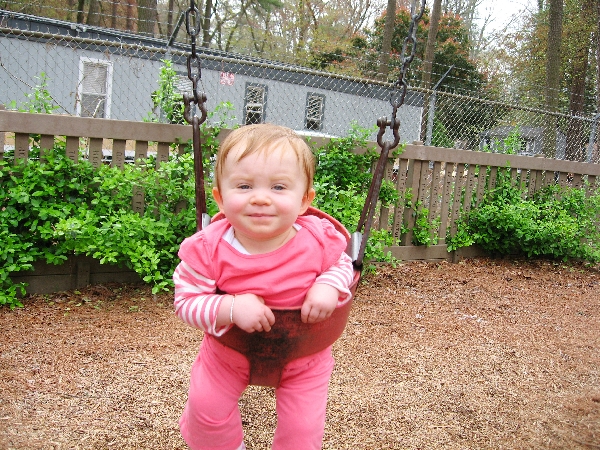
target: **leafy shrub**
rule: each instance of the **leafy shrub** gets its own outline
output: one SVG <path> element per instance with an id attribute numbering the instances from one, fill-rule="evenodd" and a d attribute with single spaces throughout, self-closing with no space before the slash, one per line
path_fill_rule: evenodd
<path id="1" fill-rule="evenodd" d="M 432 136 L 431 145 L 439 147 L 452 148 L 454 147 L 454 140 L 450 136 L 450 134 L 445 126 L 442 122 L 435 118 L 432 132 Z"/>
<path id="2" fill-rule="evenodd" d="M 378 158 L 378 154 L 373 150 L 367 150 L 367 140 L 372 131 L 353 125 L 347 137 L 333 138 L 324 146 L 314 150 L 317 163 L 314 184 L 317 194 L 315 202 L 316 207 L 337 218 L 347 229 L 354 229 L 357 225 L 372 179 L 371 168 Z M 379 195 L 382 206 L 389 206 L 395 204 L 398 200 L 398 193 L 391 182 L 383 182 Z M 354 153 L 355 148 L 365 148 L 364 153 Z"/>
<path id="3" fill-rule="evenodd" d="M 388 230 L 380 230 L 374 229 L 370 231 L 370 235 L 365 250 L 365 261 L 369 261 L 369 262 L 364 269 L 367 273 L 375 273 L 375 266 L 372 262 L 382 262 L 389 263 L 394 267 L 398 260 L 392 256 L 391 251 L 385 252 L 385 248 L 396 244 L 396 241 L 392 233 Z"/>
<path id="4" fill-rule="evenodd" d="M 171 60 L 167 59 L 162 60 L 163 65 L 160 70 L 158 83 L 159 87 L 156 91 L 152 92 L 151 96 L 154 107 L 153 111 L 145 119 L 145 121 L 154 122 L 163 122 L 175 124 L 186 124 L 184 116 L 184 106 L 183 96 L 177 88 L 178 75 L 174 68 Z"/>
<path id="5" fill-rule="evenodd" d="M 192 207 L 176 213 L 178 203 L 194 204 L 193 161 L 191 155 L 185 155 L 181 158 L 161 165 L 160 169 L 130 165 L 126 165 L 123 170 L 106 166 L 95 169 L 85 160 L 75 164 L 65 156 L 64 145 L 57 144 L 45 161 L 34 160 L 12 166 L 6 161 L 0 161 L 0 221 L 3 246 L 0 256 L 0 305 L 21 306 L 15 295 L 23 288 L 12 284 L 8 274 L 31 269 L 32 261 L 43 260 L 49 263 L 60 264 L 71 254 L 86 254 L 99 259 L 104 263 L 115 263 L 132 268 L 146 281 L 153 284 L 155 292 L 170 286 L 174 256 L 180 242 L 195 231 L 195 213 Z M 145 214 L 139 215 L 131 210 L 133 186 L 146 186 L 145 200 L 147 205 Z M 214 203 L 208 203 L 214 213 L 216 209 Z"/>
<path id="6" fill-rule="evenodd" d="M 146 164 L 126 165 L 122 170 L 105 165 L 95 169 L 85 159 L 76 164 L 65 156 L 65 144 L 58 143 L 42 162 L 38 157 L 39 147 L 32 148 L 29 162 L 12 165 L 11 157 L 0 162 L 0 222 L 3 247 L 0 251 L 0 305 L 22 306 L 17 297 L 25 287 L 11 283 L 9 274 L 31 269 L 33 261 L 40 260 L 61 265 L 71 253 L 91 256 L 103 263 L 117 264 L 135 270 L 145 282 L 152 284 L 154 292 L 172 287 L 172 274 L 177 262 L 176 254 L 182 240 L 196 231 L 195 198 L 193 158 L 189 144 L 185 153 L 155 168 L 150 158 Z M 316 205 L 338 219 L 351 231 L 356 228 L 371 178 L 369 171 L 376 155 L 373 151 L 357 156 L 350 151 L 367 137 L 367 132 L 355 129 L 354 134 L 315 151 L 319 162 L 315 183 L 318 194 Z M 210 185 L 219 128 L 203 129 L 203 149 L 206 185 Z M 372 257 L 389 261 L 391 256 L 383 254 L 383 246 L 391 243 L 391 235 L 386 232 L 373 232 L 367 248 L 367 259 Z M 132 210 L 132 197 L 135 188 L 144 188 L 145 212 L 140 215 Z M 209 194 L 207 204 L 209 215 L 216 215 L 217 207 Z M 395 198 L 389 186 L 381 191 L 386 203 Z"/>
<path id="7" fill-rule="evenodd" d="M 526 198 L 522 188 L 512 185 L 508 176 L 499 178 L 498 186 L 486 194 L 481 204 L 471 211 L 465 224 L 467 232 L 472 238 L 473 242 L 479 245 L 487 252 L 500 255 L 521 254 L 530 257 L 547 257 L 555 259 L 580 259 L 592 262 L 600 261 L 600 230 L 597 225 L 600 209 L 600 192 L 587 196 L 585 190 L 551 185 L 539 191 L 531 198 Z"/>
<path id="8" fill-rule="evenodd" d="M 21 112 L 40 113 L 45 113 L 49 114 L 60 107 L 55 102 L 48 90 L 48 78 L 45 72 L 41 72 L 39 77 L 35 77 L 40 81 L 33 88 L 32 93 L 26 94 L 27 100 L 19 107 L 17 106 L 17 102 L 14 100 L 9 103 L 8 109 L 14 109 Z"/>
<path id="9" fill-rule="evenodd" d="M 436 218 L 432 221 L 429 220 L 429 209 L 422 206 L 421 202 L 417 202 L 416 207 L 416 211 L 415 224 L 413 230 L 413 234 L 412 241 L 414 245 L 421 245 L 428 246 L 438 244 L 437 236 L 433 233 L 439 226 L 441 221 L 439 217 Z"/>

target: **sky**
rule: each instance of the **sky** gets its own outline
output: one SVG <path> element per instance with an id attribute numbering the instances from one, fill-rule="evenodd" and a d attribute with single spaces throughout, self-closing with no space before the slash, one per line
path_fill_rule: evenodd
<path id="1" fill-rule="evenodd" d="M 478 7 L 479 23 L 482 24 L 484 18 L 491 16 L 491 20 L 486 29 L 488 33 L 501 30 L 515 20 L 518 15 L 525 10 L 530 11 L 534 11 L 537 7 L 537 0 L 482 0 L 480 6 Z"/>

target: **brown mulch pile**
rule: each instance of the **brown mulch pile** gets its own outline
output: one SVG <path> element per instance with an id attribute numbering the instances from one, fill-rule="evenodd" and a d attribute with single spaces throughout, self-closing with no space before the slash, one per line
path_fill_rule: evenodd
<path id="1" fill-rule="evenodd" d="M 376 275 L 363 277 L 345 333 L 333 346 L 337 364 L 331 381 L 324 449 L 600 449 L 600 270 L 551 262 L 480 259 L 458 263 L 407 263 L 395 267 L 380 267 Z M 179 321 L 172 312 L 171 295 L 153 296 L 146 286 L 105 285 L 69 292 L 26 298 L 24 310 L 0 309 L 1 350 L 0 357 L 0 449 L 186 449 L 176 424 L 186 399 L 189 371 L 202 335 Z M 240 401 L 248 449 L 267 449 L 275 426 L 274 395 L 270 388 L 250 387 Z"/>

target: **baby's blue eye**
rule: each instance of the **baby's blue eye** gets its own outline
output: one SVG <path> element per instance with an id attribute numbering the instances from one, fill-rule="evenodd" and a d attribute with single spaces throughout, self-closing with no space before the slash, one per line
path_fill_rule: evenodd
<path id="1" fill-rule="evenodd" d="M 240 184 L 242 185 L 238 185 L 238 189 L 242 189 L 244 190 L 252 188 L 249 186 L 251 185 L 245 184 Z"/>
<path id="2" fill-rule="evenodd" d="M 284 190 L 285 188 L 285 186 L 281 185 L 277 185 L 273 186 L 273 189 L 276 190 Z"/>

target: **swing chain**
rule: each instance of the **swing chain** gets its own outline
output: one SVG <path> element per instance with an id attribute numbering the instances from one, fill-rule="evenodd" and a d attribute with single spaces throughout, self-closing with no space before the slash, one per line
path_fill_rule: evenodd
<path id="1" fill-rule="evenodd" d="M 409 27 L 408 33 L 404 41 L 400 60 L 402 63 L 398 79 L 394 85 L 396 92 L 391 94 L 390 99 L 390 103 L 393 108 L 393 119 L 395 119 L 397 109 L 403 105 L 408 88 L 408 84 L 406 80 L 406 74 L 409 66 L 413 60 L 416 52 L 417 42 L 416 35 L 418 26 L 417 25 L 418 21 L 422 18 L 425 8 L 426 0 L 422 0 L 420 9 L 418 13 L 415 13 L 415 3 L 412 4 L 411 11 L 411 21 Z M 410 46 L 411 50 L 409 55 L 406 55 L 407 50 Z M 400 91 L 399 95 L 393 95 L 398 94 L 398 90 Z"/>
<path id="2" fill-rule="evenodd" d="M 414 13 L 417 0 L 411 6 L 411 15 L 412 19 L 409 28 L 408 34 L 404 42 L 401 57 L 402 64 L 398 79 L 394 85 L 395 90 L 390 96 L 390 103 L 392 107 L 392 118 L 383 117 L 377 120 L 379 131 L 377 137 L 377 143 L 381 150 L 361 215 L 354 236 L 362 234 L 356 241 L 361 243 L 353 264 L 357 270 L 362 270 L 363 260 L 379 196 L 379 192 L 383 181 L 383 177 L 390 153 L 399 143 L 400 139 L 399 132 L 400 121 L 396 118 L 398 108 L 404 103 L 408 87 L 406 79 L 406 72 L 415 55 L 417 43 L 416 39 L 417 23 L 421 18 L 424 12 L 426 0 L 422 0 L 421 7 L 419 13 Z M 393 140 L 385 142 L 383 138 L 388 127 L 392 130 Z M 409 55 L 405 57 L 408 46 L 412 47 Z"/>
<path id="3" fill-rule="evenodd" d="M 191 52 L 187 59 L 187 72 L 188 77 L 192 83 L 192 96 L 188 93 L 183 93 L 184 109 L 184 118 L 188 123 L 192 125 L 193 133 L 193 143 L 195 186 L 196 218 L 197 230 L 201 230 L 206 222 L 207 210 L 204 183 L 204 178 L 203 159 L 200 140 L 200 125 L 207 119 L 207 113 L 206 102 L 207 98 L 204 92 L 199 92 L 198 85 L 201 78 L 201 62 L 196 50 L 196 38 L 200 32 L 200 14 L 198 9 L 195 4 L 194 0 L 190 0 L 190 6 L 185 15 L 186 30 L 191 40 Z M 195 113 L 192 117 L 192 102 L 198 107 L 201 113 L 200 119 Z M 196 70 L 192 74 L 192 68 Z"/>
<path id="4" fill-rule="evenodd" d="M 199 11 L 195 4 L 195 0 L 190 0 L 190 6 L 185 14 L 186 31 L 190 38 L 191 42 L 191 52 L 187 59 L 187 76 L 192 83 L 193 101 L 201 111 L 201 117 L 199 120 L 199 124 L 203 123 L 206 119 L 207 113 L 205 102 L 206 102 L 206 96 L 203 92 L 199 92 L 198 85 L 201 78 L 201 61 L 196 51 L 196 38 L 200 32 L 200 27 L 201 23 Z M 184 117 L 187 122 L 191 124 L 195 122 L 191 116 L 191 107 L 192 97 L 184 95 L 184 100 L 185 106 Z"/>

